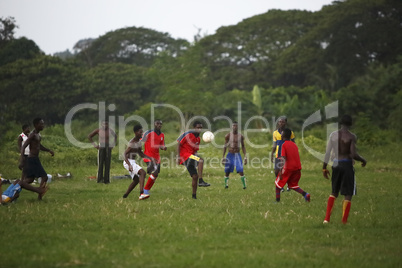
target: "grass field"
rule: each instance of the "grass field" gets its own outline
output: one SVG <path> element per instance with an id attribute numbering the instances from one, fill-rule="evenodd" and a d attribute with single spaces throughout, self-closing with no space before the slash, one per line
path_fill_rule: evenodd
<path id="1" fill-rule="evenodd" d="M 341 198 L 336 201 L 330 225 L 323 225 L 327 199 L 330 192 L 330 182 L 323 178 L 321 172 L 321 162 L 313 157 L 299 144 L 303 168 L 300 186 L 312 195 L 312 201 L 308 203 L 294 191 L 283 193 L 280 204 L 275 203 L 274 179 L 270 168 L 247 165 L 245 171 L 248 181 L 248 188 L 243 191 L 239 176 L 232 174 L 229 189 L 223 188 L 223 170 L 217 164 L 207 163 L 203 177 L 212 187 L 198 189 L 197 200 L 191 199 L 191 180 L 184 167 L 165 167 L 153 188 L 151 198 L 139 202 L 137 187 L 127 199 L 121 198 L 130 183 L 130 179 L 113 179 L 110 185 L 98 184 L 90 177 L 96 175 L 96 152 L 90 149 L 83 150 L 70 146 L 63 137 L 47 133 L 45 128 L 43 144 L 55 150 L 56 155 L 52 158 L 46 153 L 41 154 L 42 162 L 46 170 L 51 174 L 71 172 L 74 178 L 54 178 L 43 201 L 38 202 L 35 193 L 24 191 L 16 203 L 0 207 L 0 267 L 237 267 L 401 267 L 402 258 L 401 233 L 401 201 L 402 179 L 400 161 L 402 155 L 400 144 L 390 144 L 386 147 L 372 148 L 368 146 L 360 146 L 360 151 L 368 160 L 367 168 L 356 166 L 358 194 L 353 200 L 348 225 L 341 224 Z M 1 172 L 6 179 L 18 176 L 19 171 L 16 167 L 17 156 L 14 147 L 15 140 L 6 137 L 1 152 Z M 111 176 L 126 175 L 115 149 Z M 222 150 L 210 146 L 199 151 L 204 157 L 221 156 Z M 267 149 L 254 149 L 248 146 L 249 159 L 257 159 L 267 155 Z M 322 151 L 325 142 L 315 142 L 316 149 Z M 168 157 L 176 150 L 172 146 L 163 156 Z M 267 137 L 256 137 L 261 142 Z"/>

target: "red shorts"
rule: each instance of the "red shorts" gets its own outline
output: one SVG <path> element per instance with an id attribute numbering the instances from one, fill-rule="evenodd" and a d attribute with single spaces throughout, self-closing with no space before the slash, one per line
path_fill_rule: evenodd
<path id="1" fill-rule="evenodd" d="M 279 188 L 283 188 L 286 184 L 287 183 L 289 188 L 292 189 L 299 188 L 298 183 L 301 177 L 301 170 L 283 170 L 282 176 L 282 180 L 280 180 L 279 175 L 279 173 L 275 181 L 276 186 Z"/>

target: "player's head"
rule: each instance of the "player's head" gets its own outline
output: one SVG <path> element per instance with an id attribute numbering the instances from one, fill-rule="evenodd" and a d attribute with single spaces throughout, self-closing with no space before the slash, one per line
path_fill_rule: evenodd
<path id="1" fill-rule="evenodd" d="M 235 131 L 235 134 L 238 130 L 238 122 L 236 121 L 235 120 L 232 124 L 232 129 L 234 133 Z"/>
<path id="2" fill-rule="evenodd" d="M 109 127 L 109 123 L 108 120 L 103 120 L 101 124 L 103 128 L 107 129 Z"/>
<path id="3" fill-rule="evenodd" d="M 285 140 L 290 140 L 292 131 L 288 128 L 285 128 L 282 132 L 282 139 Z"/>
<path id="4" fill-rule="evenodd" d="M 198 133 L 200 133 L 202 130 L 203 126 L 201 122 L 199 121 L 195 121 L 193 124 L 194 130 Z"/>
<path id="5" fill-rule="evenodd" d="M 133 128 L 133 132 L 134 131 L 136 137 L 141 136 L 142 136 L 143 132 L 142 126 L 139 124 L 137 126 L 136 124 Z"/>
<path id="6" fill-rule="evenodd" d="M 22 129 L 23 133 L 27 134 L 28 133 L 30 132 L 30 128 L 28 124 L 24 124 L 23 126 L 22 124 Z"/>
<path id="7" fill-rule="evenodd" d="M 162 123 L 163 125 L 162 120 L 158 119 L 157 118 L 154 122 L 154 127 L 156 130 L 160 130 L 162 127 Z"/>
<path id="8" fill-rule="evenodd" d="M 44 122 L 43 119 L 38 117 L 39 118 L 35 118 L 33 121 L 33 124 L 35 128 L 35 129 L 39 130 L 43 130 L 44 126 Z"/>
<path id="9" fill-rule="evenodd" d="M 344 125 L 349 127 L 352 126 L 352 119 L 350 115 L 343 115 L 340 121 L 340 124 Z"/>
<path id="10" fill-rule="evenodd" d="M 280 116 L 277 120 L 278 129 L 279 128 L 284 128 L 286 126 L 287 122 L 287 117 L 285 116 Z"/>

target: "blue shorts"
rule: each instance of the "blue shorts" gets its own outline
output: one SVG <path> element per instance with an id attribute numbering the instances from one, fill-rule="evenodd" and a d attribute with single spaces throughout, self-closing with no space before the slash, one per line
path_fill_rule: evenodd
<path id="1" fill-rule="evenodd" d="M 225 168 L 225 173 L 231 173 L 233 172 L 235 167 L 236 167 L 237 174 L 243 172 L 243 163 L 242 158 L 240 153 L 228 153 L 226 157 Z"/>
<path id="2" fill-rule="evenodd" d="M 8 200 L 4 200 L 2 201 L 8 202 L 9 199 L 13 197 L 18 193 L 20 193 L 22 189 L 20 185 L 18 183 L 16 184 L 11 184 L 2 194 L 3 196 L 8 197 Z"/>

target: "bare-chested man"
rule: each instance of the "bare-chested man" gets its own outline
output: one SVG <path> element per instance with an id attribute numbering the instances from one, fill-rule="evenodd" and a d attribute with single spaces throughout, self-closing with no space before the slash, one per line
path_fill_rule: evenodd
<path id="1" fill-rule="evenodd" d="M 366 165 L 367 161 L 363 157 L 358 154 L 356 144 L 357 139 L 356 135 L 349 131 L 349 129 L 352 125 L 352 118 L 348 115 L 344 115 L 341 119 L 341 129 L 332 133 L 331 134 L 328 141 L 323 167 L 323 176 L 328 180 L 330 173 L 327 168 L 331 155 L 333 159 L 332 172 L 332 192 L 328 199 L 326 215 L 323 223 L 328 223 L 330 220 L 331 213 L 335 200 L 339 194 L 344 195 L 342 222 L 346 225 L 350 209 L 352 196 L 356 194 L 356 186 L 354 173 L 353 162 L 355 160 L 362 162 L 362 168 Z"/>
<path id="2" fill-rule="evenodd" d="M 101 127 L 101 128 L 96 129 L 89 134 L 88 137 L 89 140 L 98 151 L 98 165 L 97 182 L 106 184 L 110 183 L 110 176 L 111 156 L 112 148 L 115 146 L 117 138 L 116 134 L 113 130 L 109 128 L 109 124 L 108 121 L 103 121 Z M 96 135 L 100 136 L 99 137 L 99 144 L 95 143 L 92 138 Z"/>
<path id="3" fill-rule="evenodd" d="M 138 155 L 143 158 L 146 158 L 150 160 L 155 163 L 155 158 L 149 157 L 143 153 L 142 148 L 141 139 L 143 135 L 143 130 L 141 125 L 136 125 L 133 129 L 135 135 L 133 139 L 131 139 L 124 153 L 124 160 L 123 165 L 126 170 L 128 170 L 133 181 L 129 186 L 126 192 L 123 196 L 123 198 L 127 198 L 131 191 L 135 188 L 138 183 L 140 183 L 140 194 L 139 199 L 142 200 L 149 198 L 150 194 L 143 194 L 144 186 L 144 182 L 146 174 L 145 170 L 141 169 L 143 168 L 137 164 L 135 160 L 136 156 Z"/>
<path id="4" fill-rule="evenodd" d="M 223 153 L 222 162 L 225 166 L 225 176 L 224 180 L 225 184 L 225 188 L 228 188 L 229 175 L 233 172 L 235 167 L 237 172 L 241 176 L 241 180 L 243 184 L 243 189 L 246 189 L 247 185 L 246 184 L 246 178 L 243 171 L 243 161 L 240 152 L 240 146 L 244 155 L 244 165 L 248 164 L 247 163 L 246 150 L 244 143 L 244 136 L 238 132 L 238 124 L 235 120 L 232 125 L 232 131 L 225 136 L 225 144 L 223 149 Z M 228 153 L 225 159 L 225 154 L 228 147 Z"/>
<path id="5" fill-rule="evenodd" d="M 40 118 L 36 118 L 33 121 L 34 129 L 30 134 L 27 139 L 24 143 L 21 148 L 21 152 L 20 163 L 19 167 L 24 169 L 25 178 L 20 182 L 21 187 L 31 191 L 37 192 L 39 194 L 38 198 L 40 201 L 47 190 L 46 185 L 48 178 L 47 173 L 42 166 L 39 157 L 39 152 L 44 151 L 49 152 L 53 157 L 55 153 L 51 150 L 44 147 L 41 143 L 41 137 L 40 133 L 44 128 L 44 121 Z M 40 186 L 39 188 L 28 185 L 33 182 L 35 178 L 41 178 Z M 24 154 L 25 150 L 28 145 L 30 149 L 28 157 L 26 159 L 26 163 L 24 163 Z"/>

